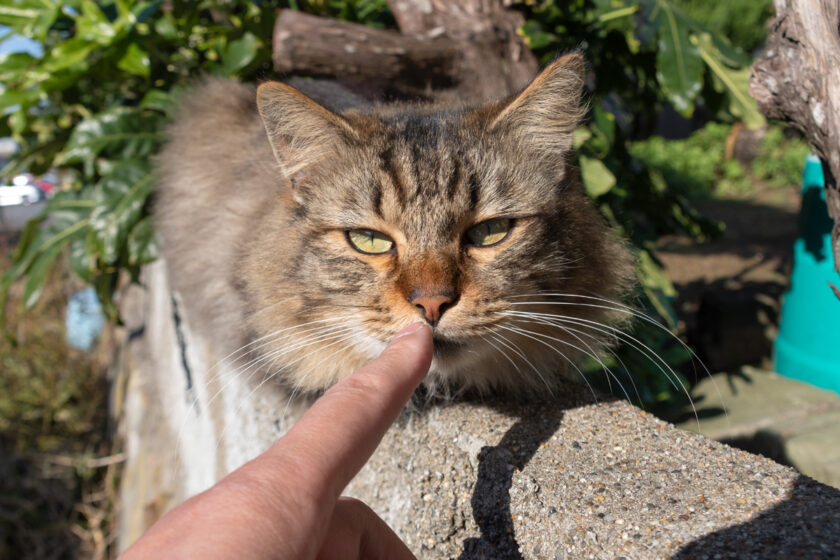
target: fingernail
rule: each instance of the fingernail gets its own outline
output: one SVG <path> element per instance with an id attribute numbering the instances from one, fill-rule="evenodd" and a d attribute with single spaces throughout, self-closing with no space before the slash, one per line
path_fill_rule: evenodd
<path id="1" fill-rule="evenodd" d="M 401 337 L 409 335 L 419 330 L 424 327 L 425 327 L 425 323 L 421 322 L 416 322 L 400 331 L 392 338 L 392 342 Z"/>

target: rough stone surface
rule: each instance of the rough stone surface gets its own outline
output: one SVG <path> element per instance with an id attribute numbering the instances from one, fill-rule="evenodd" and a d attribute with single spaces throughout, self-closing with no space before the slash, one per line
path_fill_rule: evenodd
<path id="1" fill-rule="evenodd" d="M 700 383 L 693 392 L 700 424 L 693 418 L 681 423 L 680 427 L 701 433 L 707 437 L 730 443 L 740 448 L 765 455 L 785 464 L 791 465 L 801 472 L 835 488 L 840 488 L 840 395 L 773 373 L 750 367 L 743 367 L 739 372 L 730 374 L 716 374 Z"/>
<path id="2" fill-rule="evenodd" d="M 366 501 L 397 531 L 419 558 L 516 558 L 840 558 L 840 493 L 777 463 L 670 426 L 623 402 L 593 403 L 588 391 L 572 386 L 550 402 L 526 405 L 474 402 L 428 407 L 405 413 L 388 434 L 372 459 L 346 491 Z M 123 482 L 120 545 L 124 549 L 163 511 L 209 484 L 274 442 L 299 413 L 268 385 L 256 391 L 190 333 L 188 313 L 179 313 L 179 327 L 175 327 L 162 263 L 146 271 L 144 281 L 150 293 L 141 294 L 143 328 L 136 328 L 127 343 L 128 394 L 123 422 L 127 442 L 128 465 Z"/>

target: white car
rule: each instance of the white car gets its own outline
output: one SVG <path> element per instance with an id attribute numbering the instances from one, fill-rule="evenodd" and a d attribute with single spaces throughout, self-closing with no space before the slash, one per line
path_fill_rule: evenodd
<path id="1" fill-rule="evenodd" d="M 29 175 L 19 175 L 14 178 L 12 185 L 0 185 L 0 232 L 14 232 L 22 230 L 26 223 L 40 214 L 46 204 L 46 197 L 44 192 L 32 183 Z"/>

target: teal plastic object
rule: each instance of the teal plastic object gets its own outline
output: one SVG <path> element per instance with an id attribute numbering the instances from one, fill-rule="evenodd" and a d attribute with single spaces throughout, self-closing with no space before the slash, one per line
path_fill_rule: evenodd
<path id="1" fill-rule="evenodd" d="M 799 235 L 794 244 L 794 257 L 790 289 L 785 295 L 782 307 L 779 334 L 774 345 L 774 357 L 775 369 L 779 374 L 807 382 L 819 387 L 840 393 L 840 301 L 831 288 L 829 282 L 840 289 L 840 276 L 835 269 L 830 237 L 833 222 L 829 216 L 825 200 L 823 173 L 819 158 L 812 155 L 806 159 L 802 192 L 803 198 L 800 216 Z"/>

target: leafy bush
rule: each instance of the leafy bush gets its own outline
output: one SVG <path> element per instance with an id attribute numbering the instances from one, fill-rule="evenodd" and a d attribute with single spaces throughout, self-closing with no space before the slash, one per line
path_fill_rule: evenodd
<path id="1" fill-rule="evenodd" d="M 69 174 L 72 185 L 49 202 L 46 220 L 33 221 L 23 233 L 13 267 L 1 280 L 4 295 L 13 281 L 25 278 L 23 301 L 29 308 L 37 302 L 46 273 L 58 255 L 67 249 L 73 271 L 96 288 L 107 314 L 116 321 L 113 294 L 123 271 L 135 280 L 140 268 L 158 255 L 147 208 L 154 181 L 148 159 L 160 147 L 162 128 L 168 120 L 173 92 L 201 73 L 219 74 L 250 81 L 270 72 L 270 40 L 275 11 L 273 4 L 235 0 L 144 2 L 137 0 L 71 0 L 60 4 L 35 0 L 10 0 L 0 12 L 0 23 L 45 45 L 41 59 L 19 53 L 0 57 L 0 77 L 6 89 L 0 95 L 0 110 L 9 118 L 0 124 L 0 135 L 13 135 L 24 148 L 2 173 L 28 168 L 37 173 L 56 166 Z M 630 140 L 648 135 L 658 113 L 667 103 L 689 116 L 701 102 L 713 115 L 757 125 L 764 121 L 746 92 L 749 57 L 677 8 L 673 0 L 570 0 L 559 5 L 531 0 L 519 6 L 527 20 L 519 32 L 545 63 L 559 51 L 582 47 L 592 64 L 594 77 L 592 121 L 576 135 L 582 179 L 587 190 L 607 218 L 631 237 L 638 255 L 643 302 L 675 330 L 676 322 L 671 304 L 674 290 L 652 252 L 651 243 L 660 233 L 683 232 L 701 239 L 713 234 L 717 227 L 695 215 L 681 191 L 670 188 L 667 176 L 654 167 L 647 168 L 626 148 Z M 395 25 L 385 0 L 290 0 L 289 7 L 384 27 Z"/>
<path id="2" fill-rule="evenodd" d="M 770 126 L 762 141 L 756 158 L 747 166 L 734 159 L 725 159 L 725 145 L 733 127 L 720 123 L 710 123 L 705 127 L 695 132 L 688 138 L 681 140 L 667 140 L 661 137 L 652 137 L 645 140 L 632 143 L 630 153 L 648 168 L 659 171 L 671 187 L 689 198 L 698 199 L 706 198 L 712 195 L 751 191 L 759 184 L 775 187 L 787 187 L 801 182 L 805 158 L 810 150 L 806 142 L 797 136 L 786 137 L 784 128 L 777 125 Z"/>
<path id="3" fill-rule="evenodd" d="M 758 179 L 767 182 L 770 186 L 780 187 L 801 184 L 805 158 L 811 151 L 809 146 L 797 133 L 792 137 L 787 137 L 785 132 L 791 130 L 778 127 L 771 127 L 763 140 L 760 151 L 752 166 L 752 172 Z"/>
<path id="4" fill-rule="evenodd" d="M 711 2 L 707 0 L 675 0 L 675 4 L 691 17 L 704 24 L 718 34 L 726 37 L 735 45 L 750 53 L 763 42 L 766 36 L 765 26 L 773 12 L 773 0 L 729 0 L 725 2 Z"/>

